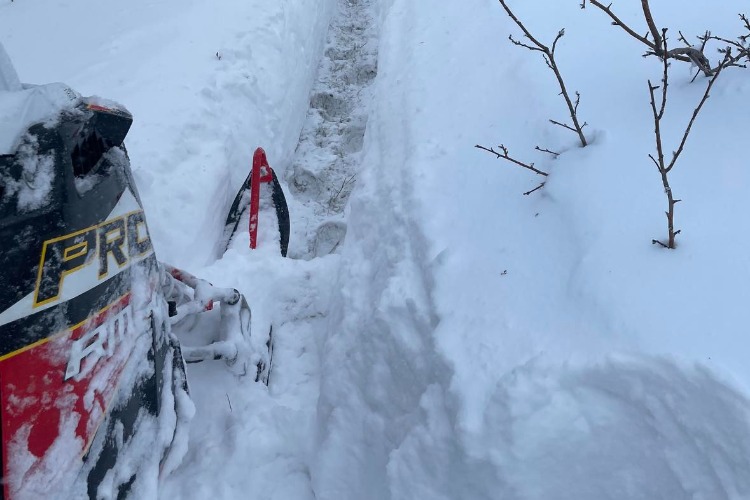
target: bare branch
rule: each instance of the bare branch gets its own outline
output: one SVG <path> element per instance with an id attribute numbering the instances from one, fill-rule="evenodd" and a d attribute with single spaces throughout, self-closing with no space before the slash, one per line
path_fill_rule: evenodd
<path id="1" fill-rule="evenodd" d="M 710 79 L 703 96 L 697 107 L 695 108 L 690 120 L 684 133 L 682 139 L 676 152 L 674 152 L 671 162 L 666 168 L 667 172 L 671 171 L 683 150 L 693 125 L 700 111 L 707 100 L 710 96 L 711 89 L 724 68 L 727 67 L 723 64 L 720 64 L 711 79 Z M 724 62 L 728 61 L 731 57 L 731 53 L 727 53 L 725 57 Z"/>
<path id="2" fill-rule="evenodd" d="M 657 243 L 662 247 L 670 249 L 675 248 L 674 217 L 674 204 L 672 192 L 668 177 L 668 172 L 665 166 L 661 133 L 661 121 L 664 115 L 666 104 L 668 85 L 668 59 L 664 56 L 663 61 L 664 72 L 662 78 L 662 101 L 660 106 L 657 111 L 655 91 L 661 88 L 652 84 L 649 79 L 648 83 L 650 102 L 654 124 L 655 141 L 657 150 L 657 158 L 650 154 L 649 157 L 657 167 L 661 177 L 665 193 L 668 200 L 668 211 L 665 212 L 668 224 L 668 239 L 666 244 L 657 240 L 652 240 L 652 245 Z M 666 54 L 667 44 L 666 30 L 663 30 L 661 38 L 662 44 L 662 49 Z"/>
<path id="3" fill-rule="evenodd" d="M 678 40 L 682 41 L 686 46 L 690 47 L 692 46 L 686 38 L 681 31 L 678 30 L 678 34 L 679 34 Z"/>
<path id="4" fill-rule="evenodd" d="M 550 119 L 550 123 L 554 124 L 574 132 L 577 132 L 577 130 L 573 127 L 563 123 Z"/>
<path id="5" fill-rule="evenodd" d="M 499 0 L 501 5 L 509 16 L 515 23 L 523 32 L 526 37 L 539 49 L 546 53 L 550 52 L 548 47 L 544 45 L 535 38 L 527 29 L 509 8 L 504 0 Z"/>
<path id="6" fill-rule="evenodd" d="M 666 45 L 663 44 L 660 35 L 659 30 L 656 25 L 652 16 L 649 5 L 648 0 L 641 0 L 642 8 L 644 15 L 646 21 L 653 39 L 653 48 L 657 51 L 657 55 L 662 55 L 660 52 L 664 45 L 664 52 L 666 52 Z"/>
<path id="7" fill-rule="evenodd" d="M 577 114 L 577 109 L 580 99 L 579 95 L 575 104 L 571 100 L 558 66 L 555 59 L 555 54 L 559 40 L 565 35 L 565 30 L 561 29 L 557 34 L 552 44 L 552 48 L 545 45 L 535 38 L 508 6 L 505 0 L 499 0 L 500 4 L 509 16 L 522 31 L 524 35 L 531 43 L 531 45 L 517 40 L 510 36 L 511 42 L 518 46 L 526 48 L 532 51 L 542 52 L 545 63 L 554 73 L 564 99 L 568 108 L 573 125 L 564 127 L 577 134 L 582 147 L 588 146 L 588 142 L 583 132 L 584 125 L 580 125 Z"/>
<path id="8" fill-rule="evenodd" d="M 541 148 L 540 146 L 536 146 L 535 149 L 536 150 L 542 152 L 547 153 L 551 155 L 555 158 L 559 157 L 560 155 L 561 154 L 554 151 L 552 151 L 546 148 Z"/>
<path id="9" fill-rule="evenodd" d="M 545 186 L 546 182 L 543 182 L 535 188 L 527 192 L 523 193 L 523 195 L 527 196 L 539 190 Z"/>
<path id="10" fill-rule="evenodd" d="M 535 51 L 544 52 L 544 50 L 538 47 L 531 46 L 515 39 L 514 39 L 512 35 L 509 35 L 509 40 L 515 45 L 526 48 L 532 51 Z"/>
<path id="11" fill-rule="evenodd" d="M 658 119 L 661 120 L 664 114 L 666 105 L 667 98 L 668 84 L 668 71 L 669 67 L 668 58 L 664 57 L 662 60 L 663 65 L 662 88 L 662 101 Z M 667 31 L 665 28 L 662 33 L 662 40 L 664 52 L 666 53 L 668 52 L 667 37 L 666 35 Z"/>
<path id="12" fill-rule="evenodd" d="M 554 68 L 548 56 L 544 55 L 543 58 L 544 61 L 548 68 L 554 71 Z"/>
<path id="13" fill-rule="evenodd" d="M 508 161 L 516 165 L 521 167 L 532 171 L 538 175 L 544 176 L 548 176 L 548 173 L 535 168 L 533 163 L 525 163 L 511 157 L 507 148 L 503 145 L 499 146 L 500 151 L 497 151 L 492 148 L 488 148 L 480 145 L 475 145 L 475 149 L 476 148 L 480 149 L 495 155 L 497 159 L 503 159 Z"/>
<path id="14" fill-rule="evenodd" d="M 657 111 L 655 96 L 655 91 L 660 87 L 652 85 L 650 79 L 648 82 L 649 88 L 650 102 L 654 119 L 654 131 L 655 135 L 658 159 L 654 159 L 653 155 L 649 155 L 656 165 L 659 171 L 662 172 L 665 170 L 665 164 L 661 136 L 661 120 L 663 116 L 664 103 L 662 101 L 661 112 Z M 662 100 L 666 100 L 666 94 L 663 94 Z M 665 83 L 664 87 L 666 90 L 667 86 Z"/>
<path id="15" fill-rule="evenodd" d="M 564 36 L 565 32 L 564 28 L 558 32 L 553 42 L 551 51 L 551 55 L 554 56 L 556 49 L 557 44 L 560 39 Z"/>
<path id="16" fill-rule="evenodd" d="M 749 31 L 750 31 L 750 20 L 748 20 L 748 17 L 744 14 L 739 14 L 740 19 L 743 21 L 745 29 Z M 746 38 L 747 38 L 747 36 L 743 37 Z"/>
<path id="17" fill-rule="evenodd" d="M 652 154 L 648 154 L 649 157 L 653 162 L 659 171 L 661 171 L 661 166 L 657 160 Z"/>
<path id="18" fill-rule="evenodd" d="M 622 21 L 611 11 L 611 4 L 606 6 L 597 0 L 590 0 L 591 4 L 603 11 L 612 19 L 612 25 L 619 26 L 634 38 L 646 45 L 653 50 L 656 50 L 656 45 L 645 37 L 640 35 Z"/>

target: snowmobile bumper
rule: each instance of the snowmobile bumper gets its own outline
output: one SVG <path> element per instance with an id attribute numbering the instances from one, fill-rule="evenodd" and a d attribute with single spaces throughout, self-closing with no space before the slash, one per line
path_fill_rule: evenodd
<path id="1" fill-rule="evenodd" d="M 268 385 L 272 351 L 271 332 L 265 344 L 265 348 L 255 349 L 251 340 L 251 311 L 244 296 L 237 289 L 215 287 L 205 280 L 200 279 L 185 271 L 163 264 L 165 271 L 163 277 L 162 287 L 170 307 L 170 314 L 173 326 L 180 324 L 187 317 L 203 312 L 212 310 L 219 303 L 220 319 L 216 337 L 208 344 L 197 346 L 182 345 L 182 352 L 186 363 L 195 363 L 210 360 L 223 360 L 229 369 L 239 375 L 254 374 L 255 380 Z"/>

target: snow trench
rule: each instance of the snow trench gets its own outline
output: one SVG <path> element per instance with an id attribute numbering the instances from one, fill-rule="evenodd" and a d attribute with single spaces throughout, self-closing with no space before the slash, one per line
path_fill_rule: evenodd
<path id="1" fill-rule="evenodd" d="M 339 11 L 330 28 L 325 53 L 318 71 L 318 77 L 310 97 L 310 105 L 297 148 L 286 176 L 293 200 L 290 209 L 294 216 L 291 241 L 290 256 L 294 258 L 321 257 L 337 250 L 344 239 L 346 232 L 344 209 L 357 179 L 368 115 L 368 106 L 371 99 L 370 85 L 377 74 L 377 31 L 373 16 L 373 6 L 376 0 L 341 0 L 339 4 Z"/>
<path id="2" fill-rule="evenodd" d="M 223 257 L 199 273 L 211 282 L 239 288 L 253 308 L 253 331 L 266 331 L 273 324 L 275 340 L 273 370 L 268 389 L 245 378 L 236 379 L 221 366 L 200 364 L 187 367 L 197 411 L 191 430 L 190 446 L 183 465 L 167 480 L 161 496 L 168 498 L 268 498 L 304 500 L 317 498 L 311 479 L 311 467 L 315 462 L 317 401 L 320 392 L 321 356 L 330 323 L 329 316 L 346 231 L 345 208 L 360 167 L 363 139 L 368 120 L 369 87 L 377 70 L 377 40 L 373 1 L 340 1 L 333 16 L 296 150 L 287 162 L 280 153 L 268 159 L 281 178 L 289 183 L 285 187 L 291 220 L 290 258 L 280 258 L 277 244 L 261 244 L 256 251 L 247 251 L 247 234 L 238 234 Z M 187 342 L 202 334 L 200 323 L 182 339 Z"/>

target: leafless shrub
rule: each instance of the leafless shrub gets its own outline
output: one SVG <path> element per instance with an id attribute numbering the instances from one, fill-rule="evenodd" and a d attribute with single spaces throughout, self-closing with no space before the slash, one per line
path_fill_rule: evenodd
<path id="1" fill-rule="evenodd" d="M 649 80 L 648 85 L 650 97 L 650 101 L 654 122 L 654 128 L 656 148 L 656 157 L 650 153 L 649 156 L 659 171 L 668 203 L 668 208 L 665 213 L 667 218 L 668 233 L 666 242 L 656 239 L 652 240 L 652 244 L 657 244 L 665 248 L 672 249 L 676 248 L 675 237 L 682 231 L 674 229 L 674 219 L 675 205 L 682 200 L 675 198 L 669 181 L 669 175 L 683 151 L 693 125 L 703 106 L 709 97 L 711 89 L 722 71 L 729 66 L 728 62 L 732 60 L 732 49 L 727 49 L 723 60 L 712 74 L 702 98 L 696 107 L 685 129 L 680 142 L 676 151 L 673 151 L 672 156 L 668 163 L 665 157 L 661 133 L 662 129 L 662 122 L 666 109 L 668 91 L 669 57 L 663 57 L 663 73 L 661 86 L 655 85 Z M 666 29 L 663 29 L 659 37 L 662 53 L 669 53 L 667 45 Z M 661 98 L 658 107 L 656 100 L 656 92 L 661 88 Z"/>

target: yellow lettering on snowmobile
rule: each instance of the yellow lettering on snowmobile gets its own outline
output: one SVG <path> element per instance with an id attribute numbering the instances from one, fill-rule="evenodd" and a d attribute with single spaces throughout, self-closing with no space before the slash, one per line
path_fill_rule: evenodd
<path id="1" fill-rule="evenodd" d="M 90 287 L 96 286 L 96 280 L 100 281 L 115 275 L 130 263 L 132 259 L 146 256 L 154 250 L 147 230 L 143 211 L 139 210 L 103 222 L 85 229 L 45 241 L 42 250 L 34 297 L 33 307 L 38 307 L 58 300 L 62 292 L 65 278 L 70 275 L 82 271 L 95 262 L 99 263 L 97 277 Z"/>

